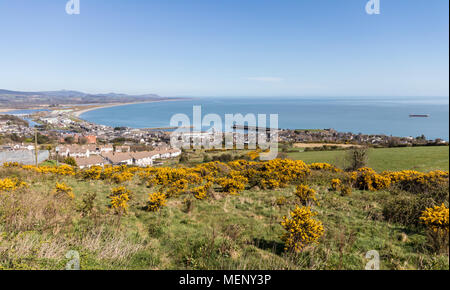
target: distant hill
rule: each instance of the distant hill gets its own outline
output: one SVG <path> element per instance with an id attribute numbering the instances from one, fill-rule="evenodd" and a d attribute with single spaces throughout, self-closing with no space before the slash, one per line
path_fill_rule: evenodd
<path id="1" fill-rule="evenodd" d="M 15 91 L 0 89 L 0 107 L 26 108 L 35 105 L 50 105 L 73 104 L 83 104 L 106 103 L 122 103 L 146 101 L 170 99 L 168 98 L 161 97 L 155 94 L 131 95 L 115 93 L 95 94 L 90 94 L 82 92 L 66 90 L 54 91 L 29 92 Z"/>

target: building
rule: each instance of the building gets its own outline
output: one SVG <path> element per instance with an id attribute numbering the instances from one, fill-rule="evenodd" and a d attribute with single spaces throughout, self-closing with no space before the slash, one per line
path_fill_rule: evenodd
<path id="1" fill-rule="evenodd" d="M 75 158 L 76 163 L 77 165 L 80 169 L 89 168 L 93 166 L 104 166 L 106 162 L 101 156 L 96 155 L 92 155 L 92 156 L 85 158 Z"/>
<path id="2" fill-rule="evenodd" d="M 134 160 L 130 153 L 104 153 L 100 155 L 107 160 L 110 164 L 115 165 L 132 165 L 134 164 Z"/>

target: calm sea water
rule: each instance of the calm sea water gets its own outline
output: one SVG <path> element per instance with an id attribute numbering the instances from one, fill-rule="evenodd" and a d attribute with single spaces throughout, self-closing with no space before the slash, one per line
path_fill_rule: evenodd
<path id="1" fill-rule="evenodd" d="M 449 98 L 314 98 L 197 98 L 191 100 L 138 104 L 100 109 L 84 113 L 81 117 L 86 120 L 97 123 L 112 126 L 124 126 L 136 128 L 145 128 L 168 127 L 172 116 L 178 113 L 187 114 L 192 119 L 193 105 L 202 105 L 202 116 L 211 113 L 219 114 L 224 121 L 226 114 L 248 113 L 261 114 L 279 114 L 279 128 L 300 129 L 316 129 L 333 128 L 339 131 L 369 134 L 383 134 L 397 136 L 419 136 L 423 134 L 430 139 L 441 138 L 449 141 Z M 430 118 L 410 118 L 409 114 L 429 114 Z"/>

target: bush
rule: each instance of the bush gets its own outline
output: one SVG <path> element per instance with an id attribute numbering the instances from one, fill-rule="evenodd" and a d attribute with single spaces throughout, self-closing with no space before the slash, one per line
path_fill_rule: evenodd
<path id="1" fill-rule="evenodd" d="M 434 251 L 441 253 L 448 253 L 449 249 L 449 209 L 443 203 L 441 206 L 437 206 L 425 209 L 420 217 L 420 221 L 427 226 L 428 232 L 428 237 L 429 243 Z"/>
<path id="2" fill-rule="evenodd" d="M 346 158 L 349 165 L 348 171 L 349 170 L 353 171 L 366 166 L 368 158 L 368 148 L 366 147 L 357 147 L 349 150 Z"/>
<path id="3" fill-rule="evenodd" d="M 149 194 L 149 199 L 147 203 L 147 210 L 149 211 L 156 212 L 166 205 L 166 195 L 162 193 L 156 192 L 157 193 L 153 193 Z"/>
<path id="4" fill-rule="evenodd" d="M 428 197 L 418 196 L 414 196 L 407 194 L 400 194 L 400 195 L 390 198 L 383 207 L 383 215 L 386 220 L 397 223 L 407 226 L 419 226 L 422 213 L 426 208 L 434 206 L 436 203 L 432 198 Z"/>
<path id="5" fill-rule="evenodd" d="M 316 191 L 312 189 L 305 185 L 298 185 L 296 189 L 295 195 L 299 198 L 300 203 L 305 206 L 309 206 L 313 204 L 313 203 L 317 203 L 317 199 L 315 195 L 316 195 Z"/>
<path id="6" fill-rule="evenodd" d="M 312 218 L 318 214 L 311 211 L 310 207 L 297 207 L 290 213 L 291 218 L 284 216 L 281 225 L 285 229 L 286 233 L 281 237 L 285 244 L 285 250 L 290 250 L 294 252 L 300 252 L 307 246 L 314 243 L 318 243 L 319 238 L 323 235 L 324 229 L 321 221 L 316 220 Z"/>
<path id="7" fill-rule="evenodd" d="M 64 159 L 64 163 L 71 166 L 76 167 L 77 167 L 77 164 L 74 158 L 72 157 L 68 157 Z"/>
<path id="8" fill-rule="evenodd" d="M 131 198 L 132 194 L 133 193 L 121 185 L 120 187 L 112 188 L 109 197 L 111 200 L 111 208 L 118 214 L 122 214 L 127 212 L 128 210 L 128 202 Z"/>

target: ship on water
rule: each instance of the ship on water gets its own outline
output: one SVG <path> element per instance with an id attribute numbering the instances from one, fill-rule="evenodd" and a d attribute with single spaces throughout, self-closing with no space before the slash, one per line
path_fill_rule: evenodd
<path id="1" fill-rule="evenodd" d="M 412 118 L 427 118 L 431 116 L 428 114 L 410 114 L 409 117 Z"/>

